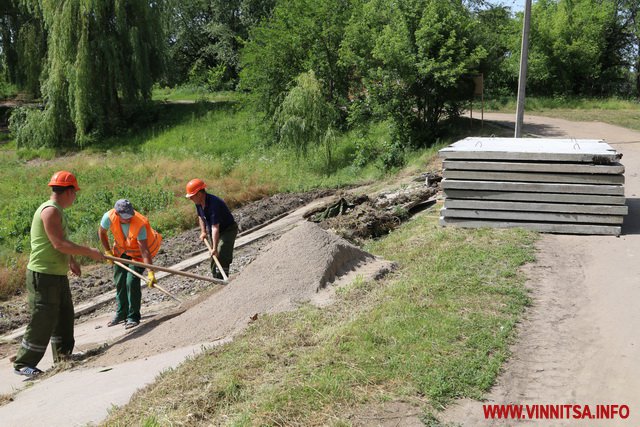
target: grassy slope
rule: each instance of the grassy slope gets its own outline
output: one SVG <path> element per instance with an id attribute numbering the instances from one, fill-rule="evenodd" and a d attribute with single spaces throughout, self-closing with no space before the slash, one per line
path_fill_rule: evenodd
<path id="1" fill-rule="evenodd" d="M 599 121 L 632 129 L 640 130 L 640 104 L 637 102 L 612 98 L 608 99 L 557 98 L 528 98 L 524 109 L 527 114 L 548 116 L 558 118 L 575 121 Z M 504 99 L 499 101 L 487 101 L 486 111 L 511 112 L 516 112 L 515 99 Z"/>
<path id="2" fill-rule="evenodd" d="M 418 217 L 380 241 L 371 242 L 367 248 L 373 253 L 398 262 L 400 269 L 380 282 L 356 281 L 341 291 L 336 304 L 324 309 L 306 306 L 294 312 L 262 317 L 232 343 L 205 353 L 160 376 L 155 383 L 137 394 L 126 407 L 114 410 L 104 425 L 171 425 L 180 423 L 226 425 L 350 425 L 349 419 L 365 405 L 400 399 L 419 403 L 426 418 L 430 411 L 451 399 L 466 396 L 478 398 L 491 386 L 507 353 L 507 346 L 517 319 L 528 301 L 519 266 L 533 259 L 534 233 L 512 230 L 478 230 L 442 229 L 437 224 L 437 211 Z"/>

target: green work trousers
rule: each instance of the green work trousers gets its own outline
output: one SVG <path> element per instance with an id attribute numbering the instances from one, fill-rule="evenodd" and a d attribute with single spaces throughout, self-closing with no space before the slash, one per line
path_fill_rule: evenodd
<path id="1" fill-rule="evenodd" d="M 233 260 L 233 253 L 236 237 L 238 233 L 238 227 L 237 223 L 234 223 L 229 226 L 222 232 L 221 230 L 218 245 L 218 259 L 228 278 L 230 266 Z M 211 271 L 214 278 L 223 279 L 222 275 L 218 270 L 214 260 L 211 258 Z"/>
<path id="2" fill-rule="evenodd" d="M 116 286 L 117 311 L 115 317 L 119 320 L 129 320 L 139 322 L 141 317 L 140 311 L 141 303 L 141 291 L 140 278 L 129 272 L 121 267 L 114 265 L 114 282 Z M 141 274 L 145 268 L 131 265 L 126 266 Z M 120 257 L 124 259 L 122 263 L 126 265 L 126 260 L 132 259 L 124 254 Z"/>
<path id="3" fill-rule="evenodd" d="M 47 346 L 50 340 L 54 362 L 58 362 L 63 356 L 71 354 L 75 345 L 74 334 L 74 309 L 68 280 L 67 276 L 45 274 L 32 271 L 27 269 L 26 274 L 26 282 L 28 294 L 28 301 L 31 312 L 31 319 L 27 327 L 14 364 L 14 369 L 20 369 L 24 367 L 30 367 L 35 368 L 44 355 Z"/>

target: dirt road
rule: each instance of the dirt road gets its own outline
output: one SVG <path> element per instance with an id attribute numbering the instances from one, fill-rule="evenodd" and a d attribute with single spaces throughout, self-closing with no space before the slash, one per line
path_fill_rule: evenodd
<path id="1" fill-rule="evenodd" d="M 624 221 L 622 237 L 543 235 L 539 242 L 538 262 L 528 267 L 528 282 L 533 302 L 519 328 L 512 355 L 496 385 L 488 394 L 485 402 L 463 400 L 451 406 L 439 416 L 441 420 L 465 426 L 499 425 L 513 425 L 515 421 L 489 421 L 485 419 L 482 404 L 497 404 L 594 405 L 627 405 L 630 413 L 627 419 L 600 420 L 570 419 L 517 421 L 518 425 L 638 426 L 640 421 L 640 184 L 638 177 L 640 166 L 640 133 L 602 123 L 583 123 L 543 117 L 525 116 L 524 132 L 548 137 L 603 138 L 623 154 L 622 162 L 625 166 L 625 191 L 630 212 Z M 513 114 L 485 114 L 485 119 L 513 125 Z"/>

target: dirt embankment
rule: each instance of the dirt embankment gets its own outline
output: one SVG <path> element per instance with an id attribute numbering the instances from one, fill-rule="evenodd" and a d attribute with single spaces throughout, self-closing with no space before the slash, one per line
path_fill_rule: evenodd
<path id="1" fill-rule="evenodd" d="M 233 211 L 234 216 L 239 225 L 241 233 L 318 198 L 333 194 L 336 190 L 316 190 L 304 193 L 282 193 L 250 203 Z M 105 265 L 83 267 L 83 277 L 70 276 L 70 284 L 75 305 L 113 290 L 112 267 Z M 206 249 L 198 238 L 199 230 L 194 228 L 171 238 L 165 239 L 162 248 L 153 263 L 164 266 L 171 266 Z M 7 301 L 0 302 L 0 335 L 25 325 L 28 321 L 30 313 L 25 294 L 21 294 Z M 193 282 L 179 277 L 169 277 L 163 280 L 163 286 L 178 295 L 192 294 L 203 290 L 195 287 Z M 234 262 L 231 267 L 231 274 L 236 273 L 255 258 L 256 251 L 253 247 L 234 253 Z M 164 298 L 156 293 L 145 294 L 145 299 Z M 208 267 L 203 264 L 196 272 L 206 273 Z M 0 346 L 0 357 L 4 354 Z"/>

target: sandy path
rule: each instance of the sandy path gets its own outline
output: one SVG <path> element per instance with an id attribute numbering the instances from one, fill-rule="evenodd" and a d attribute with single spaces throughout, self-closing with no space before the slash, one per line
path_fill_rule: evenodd
<path id="1" fill-rule="evenodd" d="M 622 162 L 626 168 L 626 196 L 630 210 L 624 224 L 622 237 L 593 236 L 543 235 L 539 242 L 538 262 L 528 267 L 529 281 L 533 303 L 520 326 L 512 357 L 506 365 L 496 385 L 486 397 L 486 404 L 573 404 L 586 405 L 609 404 L 628 405 L 630 414 L 627 419 L 603 420 L 548 420 L 518 421 L 517 425 L 597 425 L 601 426 L 640 425 L 640 287 L 637 280 L 640 275 L 640 213 L 638 171 L 640 167 L 640 133 L 601 123 L 568 122 L 560 119 L 526 116 L 524 132 L 553 137 L 603 138 L 623 154 Z M 467 426 L 496 425 L 513 425 L 514 421 L 486 421 L 480 401 L 462 400 L 441 414 L 441 420 Z M 485 119 L 513 124 L 513 115 L 499 114 L 485 114 Z"/>

